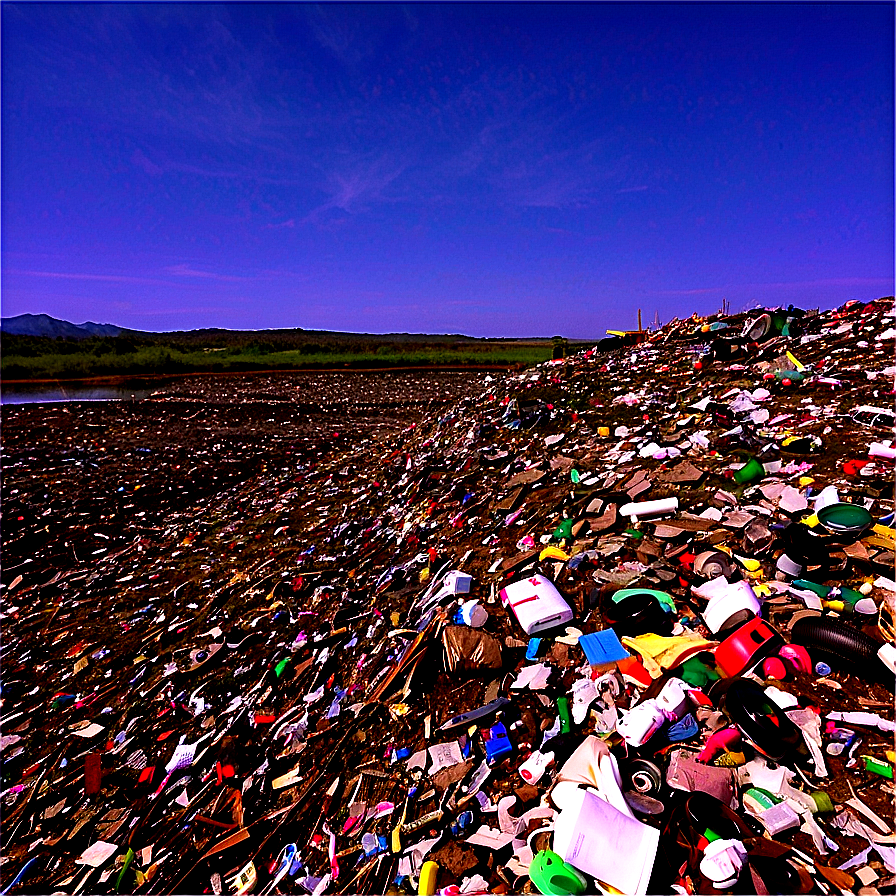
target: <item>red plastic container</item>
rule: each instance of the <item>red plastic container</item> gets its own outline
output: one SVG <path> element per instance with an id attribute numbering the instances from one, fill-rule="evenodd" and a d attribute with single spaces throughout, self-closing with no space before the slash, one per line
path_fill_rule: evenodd
<path id="1" fill-rule="evenodd" d="M 734 677 L 747 670 L 769 655 L 776 654 L 785 643 L 783 637 L 766 621 L 758 617 L 754 617 L 724 640 L 715 650 L 715 659 L 718 666 L 727 677 Z"/>

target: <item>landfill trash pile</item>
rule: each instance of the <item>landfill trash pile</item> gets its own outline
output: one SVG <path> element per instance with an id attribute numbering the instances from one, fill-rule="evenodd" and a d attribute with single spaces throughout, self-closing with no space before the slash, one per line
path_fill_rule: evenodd
<path id="1" fill-rule="evenodd" d="M 896 873 L 893 825 L 894 637 L 894 311 L 889 298 L 816 314 L 792 309 L 674 321 L 631 347 L 587 351 L 516 374 L 405 375 L 357 403 L 349 380 L 330 387 L 347 427 L 297 405 L 278 379 L 245 379 L 261 392 L 245 405 L 185 400 L 182 388 L 136 404 L 4 411 L 1 892 L 122 893 L 890 893 Z"/>

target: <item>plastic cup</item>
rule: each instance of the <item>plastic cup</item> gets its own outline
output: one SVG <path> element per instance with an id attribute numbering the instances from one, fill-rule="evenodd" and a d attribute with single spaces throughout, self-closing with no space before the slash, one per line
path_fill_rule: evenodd
<path id="1" fill-rule="evenodd" d="M 739 484 L 744 484 L 752 481 L 758 478 L 764 474 L 764 467 L 756 458 L 752 458 L 742 467 L 738 470 L 734 472 L 734 480 Z"/>

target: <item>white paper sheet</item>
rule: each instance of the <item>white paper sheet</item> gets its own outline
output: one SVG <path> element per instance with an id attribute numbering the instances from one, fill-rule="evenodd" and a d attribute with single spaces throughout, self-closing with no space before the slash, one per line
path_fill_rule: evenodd
<path id="1" fill-rule="evenodd" d="M 457 764 L 463 761 L 463 757 L 458 741 L 454 741 L 432 746 L 428 750 L 431 762 L 428 772 L 431 775 L 443 769 Z"/>
<path id="2" fill-rule="evenodd" d="M 85 849 L 79 858 L 74 861 L 79 864 L 87 864 L 94 868 L 100 868 L 118 849 L 118 845 L 100 840 Z"/>
<path id="3" fill-rule="evenodd" d="M 565 807 L 557 818 L 553 846 L 557 853 L 576 868 L 631 896 L 641 896 L 645 894 L 656 856 L 659 838 L 659 831 L 625 815 L 591 792 L 583 790 L 579 805 L 572 804 Z"/>

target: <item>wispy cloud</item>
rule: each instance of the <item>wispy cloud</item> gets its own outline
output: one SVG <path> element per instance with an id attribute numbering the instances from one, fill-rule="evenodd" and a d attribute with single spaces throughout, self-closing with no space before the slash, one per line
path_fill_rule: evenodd
<path id="1" fill-rule="evenodd" d="M 679 296 L 683 297 L 716 293 L 720 291 L 732 287 L 720 286 L 713 287 L 671 290 L 652 290 L 648 291 L 648 295 L 661 296 L 666 296 L 670 297 Z"/>
<path id="2" fill-rule="evenodd" d="M 176 264 L 165 269 L 166 273 L 170 274 L 177 277 L 182 277 L 223 282 L 250 282 L 256 280 L 256 277 L 242 276 L 222 274 L 217 272 L 197 269 L 186 263 Z"/>
<path id="3" fill-rule="evenodd" d="M 598 183 L 599 177 L 595 171 L 579 171 L 567 169 L 565 165 L 557 168 L 554 173 L 543 172 L 529 176 L 522 181 L 511 182 L 511 193 L 516 202 L 523 207 L 564 209 L 582 207 L 592 204 L 600 192 Z"/>
<path id="4" fill-rule="evenodd" d="M 150 285 L 171 285 L 166 281 L 155 278 L 130 275 L 81 273 L 32 270 L 12 269 L 4 271 L 4 274 L 61 280 L 74 281 L 85 281 Z"/>
<path id="5" fill-rule="evenodd" d="M 808 280 L 753 282 L 724 284 L 708 287 L 684 289 L 658 290 L 649 290 L 648 295 L 673 297 L 678 296 L 684 297 L 717 293 L 727 290 L 743 290 L 747 289 L 760 290 L 776 289 L 835 288 L 856 288 L 873 287 L 883 289 L 891 289 L 894 283 L 893 279 L 883 278 L 832 278 Z"/>
<path id="6" fill-rule="evenodd" d="M 230 168 L 202 165 L 173 159 L 164 155 L 160 152 L 153 152 L 154 159 L 149 158 L 147 154 L 139 149 L 131 154 L 131 163 L 151 176 L 156 177 L 172 172 L 193 175 L 204 178 L 243 181 L 258 184 L 266 184 L 279 186 L 298 185 L 302 183 L 300 179 L 287 176 L 268 174 L 254 166 L 243 166 L 237 165 Z"/>
<path id="7" fill-rule="evenodd" d="M 587 207 L 599 202 L 609 193 L 609 183 L 618 177 L 618 162 L 605 159 L 606 149 L 597 144 L 574 145 L 563 151 L 547 153 L 540 157 L 531 157 L 528 167 L 519 173 L 513 169 L 506 170 L 505 175 L 509 198 L 520 206 L 565 209 Z"/>
<path id="8" fill-rule="evenodd" d="M 205 314 L 224 314 L 233 310 L 224 306 L 191 306 L 156 308 L 136 307 L 128 304 L 124 306 L 130 314 L 137 318 L 148 317 L 160 317 Z"/>
<path id="9" fill-rule="evenodd" d="M 593 206 L 611 192 L 611 182 L 624 180 L 625 156 L 620 152 L 618 135 L 600 132 L 587 125 L 575 107 L 564 107 L 564 113 L 557 115 L 558 84 L 531 81 L 522 73 L 487 68 L 475 82 L 467 85 L 447 103 L 442 113 L 460 139 L 454 139 L 454 149 L 438 162 L 440 176 L 435 182 L 469 180 L 484 185 L 489 202 L 500 201 L 514 207 L 567 209 Z"/>
<path id="10" fill-rule="evenodd" d="M 766 282 L 739 284 L 735 285 L 742 287 L 770 288 L 805 287 L 816 287 L 820 288 L 831 287 L 861 287 L 882 286 L 891 287 L 894 282 L 892 278 L 829 278 L 825 279 L 794 281 Z"/>
<path id="11" fill-rule="evenodd" d="M 387 200 L 387 189 L 405 172 L 405 164 L 385 156 L 370 161 L 358 159 L 326 174 L 324 191 L 329 197 L 309 212 L 302 220 L 302 224 L 318 222 L 327 211 L 336 209 L 351 213 L 366 211 L 373 203 Z"/>
<path id="12" fill-rule="evenodd" d="M 356 15 L 346 16 L 337 8 L 330 10 L 327 4 L 308 4 L 303 7 L 306 19 L 314 36 L 321 46 L 325 48 L 343 65 L 353 71 L 372 55 L 375 46 L 363 24 Z"/>
<path id="13" fill-rule="evenodd" d="M 249 283 L 261 280 L 268 281 L 282 275 L 283 272 L 267 270 L 251 276 L 231 275 L 197 268 L 188 263 L 180 263 L 163 268 L 162 274 L 174 279 L 163 279 L 157 275 L 151 276 L 128 275 L 111 273 L 93 273 L 19 269 L 4 269 L 4 275 L 41 278 L 65 281 L 79 281 L 121 284 L 163 286 L 170 287 L 176 284 L 176 279 L 185 278 L 189 281 L 208 281 L 242 283 Z"/>
<path id="14" fill-rule="evenodd" d="M 134 166 L 140 168 L 147 174 L 151 176 L 156 177 L 164 173 L 164 168 L 151 161 L 142 150 L 138 149 L 131 154 L 131 161 Z"/>

